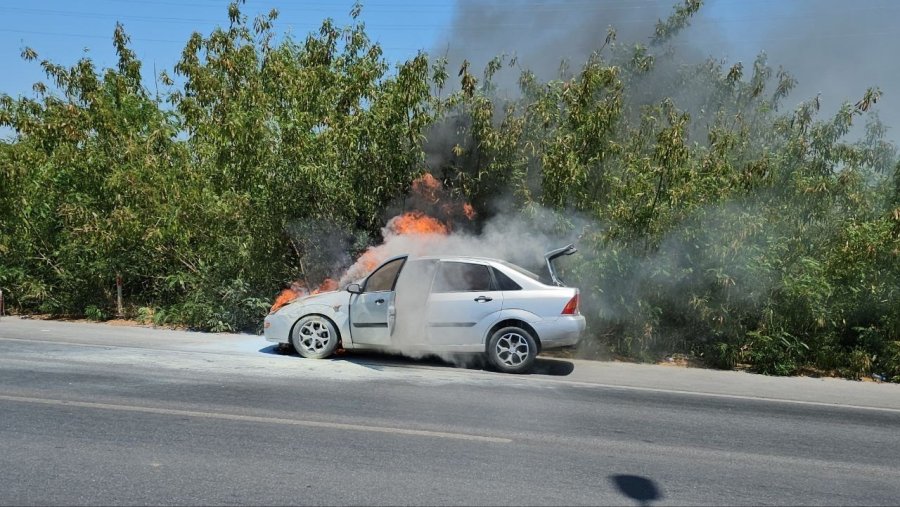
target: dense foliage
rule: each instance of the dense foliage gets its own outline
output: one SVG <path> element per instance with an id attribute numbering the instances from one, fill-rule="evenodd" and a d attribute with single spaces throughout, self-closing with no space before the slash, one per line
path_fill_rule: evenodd
<path id="1" fill-rule="evenodd" d="M 498 199 L 526 218 L 538 208 L 558 211 L 560 233 L 578 232 L 581 255 L 566 267 L 580 281 L 590 333 L 585 353 L 607 352 L 646 360 L 683 352 L 725 368 L 744 366 L 773 375 L 817 371 L 855 377 L 877 373 L 900 382 L 900 163 L 872 109 L 881 94 L 874 88 L 830 118 L 819 118 L 816 98 L 787 111 L 783 102 L 795 82 L 788 73 L 771 69 L 762 56 L 751 67 L 678 63 L 667 44 L 700 6 L 699 0 L 687 0 L 658 26 L 649 46 L 619 44 L 611 31 L 603 47 L 573 73 L 545 83 L 523 71 L 518 93 L 497 95 L 491 78 L 509 62 L 499 57 L 479 76 L 465 63 L 455 84 L 445 63 L 422 54 L 392 68 L 360 24 L 340 29 L 330 21 L 301 41 L 274 37 L 275 12 L 250 22 L 234 3 L 229 9 L 230 26 L 188 40 L 173 79 L 162 74 L 163 94 L 149 92 L 122 26 L 116 28 L 117 68 L 98 70 L 87 57 L 70 68 L 40 61 L 51 85 L 35 84 L 35 98 L 0 97 L 0 123 L 16 133 L 0 146 L 0 285 L 15 310 L 104 319 L 115 311 L 115 276 L 123 276 L 128 313 L 136 318 L 211 330 L 254 329 L 275 292 L 291 279 L 321 280 L 342 263 L 338 249 L 348 258 L 378 237 L 385 216 L 426 168 L 475 206 L 480 221 L 496 218 Z M 851 126 L 867 121 L 866 136 L 848 141 Z M 22 57 L 36 61 L 37 53 L 26 48 Z"/>

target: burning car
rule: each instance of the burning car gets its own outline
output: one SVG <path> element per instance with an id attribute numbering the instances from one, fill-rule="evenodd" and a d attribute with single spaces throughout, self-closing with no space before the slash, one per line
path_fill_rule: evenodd
<path id="1" fill-rule="evenodd" d="M 585 320 L 579 311 L 579 290 L 563 285 L 555 273 L 553 259 L 576 252 L 573 244 L 545 254 L 548 277 L 543 278 L 525 269 L 502 260 L 473 257 L 449 256 L 411 258 L 407 255 L 389 258 L 358 283 L 350 283 L 341 291 L 322 292 L 297 299 L 269 314 L 264 323 L 265 338 L 270 342 L 290 344 L 305 358 L 326 358 L 339 347 L 346 349 L 376 349 L 390 352 L 449 355 L 483 353 L 498 370 L 511 373 L 528 372 L 541 350 L 576 345 L 585 327 Z"/>

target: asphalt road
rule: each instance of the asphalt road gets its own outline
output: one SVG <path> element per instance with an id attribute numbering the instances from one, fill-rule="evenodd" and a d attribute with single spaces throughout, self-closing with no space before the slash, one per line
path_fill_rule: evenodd
<path id="1" fill-rule="evenodd" d="M 900 500 L 900 386 L 816 379 L 777 379 L 738 373 L 544 359 L 535 376 L 513 376 L 425 361 L 351 353 L 334 360 L 314 361 L 276 354 L 260 338 L 2 318 L 0 332 L 0 504 L 580 504 L 657 505 L 674 504 L 897 505 Z"/>

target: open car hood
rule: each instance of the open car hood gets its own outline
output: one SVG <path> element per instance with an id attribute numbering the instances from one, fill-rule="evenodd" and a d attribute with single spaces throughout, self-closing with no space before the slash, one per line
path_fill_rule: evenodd
<path id="1" fill-rule="evenodd" d="M 558 258 L 558 257 L 571 255 L 578 252 L 573 243 L 564 247 L 555 249 L 545 253 L 544 255 L 550 276 L 553 282 L 558 286 L 563 286 L 565 285 L 558 277 L 554 268 L 553 263 L 554 259 Z"/>

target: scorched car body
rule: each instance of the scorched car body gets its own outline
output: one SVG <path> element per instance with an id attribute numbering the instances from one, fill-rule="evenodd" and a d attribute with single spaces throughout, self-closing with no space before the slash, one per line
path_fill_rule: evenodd
<path id="1" fill-rule="evenodd" d="M 375 349 L 408 353 L 464 354 L 483 353 L 501 371 L 516 373 L 528 371 L 540 350 L 576 345 L 585 327 L 585 321 L 578 309 L 578 289 L 562 286 L 553 269 L 553 258 L 573 253 L 575 249 L 571 246 L 547 253 L 546 257 L 551 283 L 545 283 L 536 275 L 504 261 L 486 258 L 447 256 L 410 259 L 406 256 L 395 257 L 386 261 L 361 282 L 348 285 L 344 290 L 318 294 L 301 298 L 268 315 L 265 320 L 265 336 L 268 341 L 293 345 L 301 356 L 309 358 L 326 358 L 339 346 L 348 349 Z"/>

